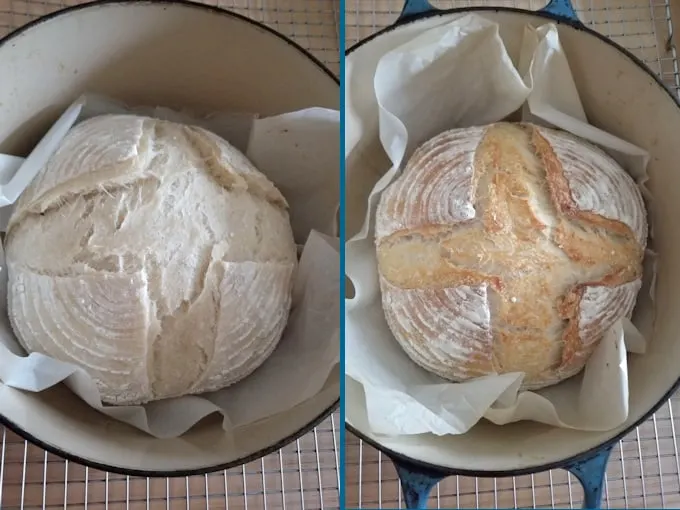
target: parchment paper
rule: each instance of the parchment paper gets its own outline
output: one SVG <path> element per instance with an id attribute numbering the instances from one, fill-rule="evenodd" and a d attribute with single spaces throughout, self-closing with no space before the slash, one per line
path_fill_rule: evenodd
<path id="1" fill-rule="evenodd" d="M 0 204 L 12 204 L 58 146 L 61 139 L 76 122 L 105 113 L 136 113 L 205 127 L 228 140 L 248 156 L 255 165 L 277 185 L 289 202 L 294 234 L 302 252 L 294 285 L 292 311 L 281 341 L 269 359 L 251 375 L 235 385 L 214 393 L 163 400 L 140 406 L 110 406 L 102 404 L 96 385 L 84 371 L 72 365 L 35 353 L 27 356 L 13 334 L 6 312 L 7 273 L 5 269 L 4 250 L 0 249 L 0 383 L 25 391 L 39 392 L 62 382 L 92 407 L 115 419 L 125 422 L 159 438 L 180 436 L 207 415 L 218 412 L 223 416 L 223 427 L 227 431 L 288 410 L 316 395 L 323 387 L 339 360 L 339 273 L 339 241 L 335 236 L 339 173 L 339 112 L 317 108 L 261 119 L 254 115 L 220 113 L 204 117 L 185 111 L 180 112 L 162 108 L 131 108 L 108 98 L 87 94 L 72 104 L 25 160 L 12 156 L 0 155 Z M 8 218 L 10 205 L 1 209 L 0 218 Z"/>
<path id="2" fill-rule="evenodd" d="M 377 183 L 369 198 L 368 214 L 361 232 L 346 244 L 347 274 L 355 287 L 355 297 L 346 303 L 346 375 L 363 385 L 370 427 L 378 434 L 397 435 L 432 433 L 439 435 L 464 433 L 483 418 L 500 425 L 527 419 L 561 427 L 589 430 L 608 430 L 625 421 L 628 413 L 627 353 L 643 353 L 653 319 L 652 295 L 655 256 L 651 250 L 646 259 L 645 282 L 639 296 L 634 323 L 623 318 L 605 336 L 581 374 L 558 385 L 535 392 L 518 392 L 524 374 L 518 373 L 488 376 L 463 383 L 451 383 L 422 369 L 409 359 L 392 336 L 386 323 L 380 301 L 374 241 L 374 216 L 380 192 L 397 177 L 415 148 L 438 133 L 451 128 L 485 124 L 506 119 L 519 110 L 524 120 L 566 130 L 600 145 L 630 173 L 644 190 L 648 155 L 644 150 L 589 125 L 554 24 L 525 28 L 521 54 L 512 59 L 499 35 L 498 25 L 474 13 L 425 32 L 380 58 L 374 80 L 375 92 L 379 107 L 379 139 L 394 166 Z"/>

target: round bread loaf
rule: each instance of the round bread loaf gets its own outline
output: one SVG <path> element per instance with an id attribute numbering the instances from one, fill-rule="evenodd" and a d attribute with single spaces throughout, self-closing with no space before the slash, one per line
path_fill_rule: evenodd
<path id="1" fill-rule="evenodd" d="M 499 123 L 488 126 L 452 130 L 432 138 L 416 151 L 401 176 L 383 192 L 377 211 L 376 224 L 377 253 L 384 312 L 391 331 L 410 358 L 425 369 L 455 382 L 492 374 L 525 372 L 523 389 L 535 389 L 555 384 L 580 372 L 605 332 L 619 319 L 632 313 L 640 286 L 647 231 L 645 206 L 636 183 L 615 161 L 598 148 L 567 133 L 528 124 Z"/>
<path id="2" fill-rule="evenodd" d="M 297 254 L 284 196 L 238 150 L 212 133 L 199 128 L 132 115 L 104 115 L 80 123 L 69 132 L 60 147 L 20 199 L 11 218 L 5 242 L 9 276 L 8 303 L 10 321 L 19 340 L 28 352 L 37 352 L 83 367 L 96 382 L 103 401 L 112 404 L 138 404 L 159 399 L 222 389 L 248 375 L 266 360 L 278 343 L 288 319 Z"/>

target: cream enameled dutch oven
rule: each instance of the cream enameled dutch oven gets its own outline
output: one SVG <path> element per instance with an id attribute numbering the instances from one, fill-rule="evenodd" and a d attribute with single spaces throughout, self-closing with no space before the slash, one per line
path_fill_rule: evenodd
<path id="1" fill-rule="evenodd" d="M 346 422 L 350 431 L 382 451 L 395 461 L 409 507 L 424 507 L 430 488 L 439 480 L 450 475 L 491 476 L 511 476 L 559 468 L 568 469 L 580 478 L 585 488 L 585 507 L 592 508 L 599 505 L 604 470 L 613 444 L 662 405 L 679 385 L 680 371 L 680 315 L 677 310 L 680 299 L 680 208 L 680 142 L 680 109 L 677 96 L 665 87 L 654 73 L 629 52 L 580 23 L 568 0 L 554 0 L 539 12 L 499 7 L 477 7 L 447 10 L 434 9 L 426 0 L 408 0 L 397 23 L 350 48 L 346 56 L 346 144 L 354 149 L 347 155 L 347 239 L 357 233 L 365 217 L 367 196 L 383 170 L 389 167 L 378 137 L 378 110 L 374 95 L 368 94 L 378 61 L 382 55 L 435 25 L 475 12 L 499 24 L 505 44 L 511 48 L 519 48 L 525 24 L 558 23 L 560 41 L 565 49 L 589 122 L 650 152 L 650 187 L 654 200 L 655 241 L 659 254 L 655 331 L 645 355 L 629 357 L 630 409 L 628 420 L 617 429 L 604 432 L 588 432 L 551 427 L 525 422 L 499 427 L 483 420 L 465 435 L 436 436 L 431 434 L 396 438 L 376 435 L 369 427 L 361 387 L 348 378 L 346 389 Z"/>
<path id="2" fill-rule="evenodd" d="M 273 115 L 316 106 L 339 110 L 339 83 L 332 73 L 301 47 L 270 29 L 241 16 L 217 8 L 181 1 L 153 1 L 100 1 L 62 10 L 29 24 L 0 40 L 0 153 L 25 155 L 67 106 L 86 91 L 103 94 L 131 104 L 158 105 L 202 111 L 239 111 Z M 26 393 L 0 385 L 0 423 L 50 452 L 99 469 L 132 475 L 153 476 L 175 476 L 202 473 L 240 464 L 274 451 L 311 429 L 337 406 L 339 399 L 339 378 L 330 377 L 322 393 L 295 408 L 236 431 L 232 442 L 222 431 L 220 416 L 209 417 L 180 438 L 160 440 L 110 419 L 87 406 L 63 385 L 42 393 Z"/>

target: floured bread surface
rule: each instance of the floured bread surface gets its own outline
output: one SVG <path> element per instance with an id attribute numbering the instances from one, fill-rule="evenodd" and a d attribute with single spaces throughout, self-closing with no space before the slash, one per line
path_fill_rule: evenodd
<path id="1" fill-rule="evenodd" d="M 433 138 L 418 149 L 399 178 L 383 192 L 376 215 L 376 239 L 383 308 L 392 333 L 410 357 L 422 367 L 449 380 L 460 381 L 491 374 L 525 372 L 524 389 L 534 389 L 554 384 L 579 372 L 607 330 L 620 318 L 631 316 L 640 287 L 647 230 L 645 206 L 636 183 L 614 160 L 597 148 L 567 133 L 528 124 L 499 123 L 488 126 L 453 130 Z"/>
<path id="2" fill-rule="evenodd" d="M 293 278 L 297 259 L 285 198 L 238 150 L 213 134 L 198 128 L 137 116 L 107 115 L 84 121 L 70 131 L 59 149 L 19 200 L 8 227 L 6 249 L 9 277 L 8 314 L 19 340 L 28 352 L 37 352 L 81 366 L 96 380 L 104 403 L 137 404 L 154 400 L 221 389 L 243 378 L 260 366 L 276 347 L 288 319 Z"/>

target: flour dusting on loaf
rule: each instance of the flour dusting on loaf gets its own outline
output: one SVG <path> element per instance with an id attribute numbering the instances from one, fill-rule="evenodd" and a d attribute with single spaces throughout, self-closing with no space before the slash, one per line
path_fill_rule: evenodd
<path id="1" fill-rule="evenodd" d="M 528 124 L 499 123 L 488 126 L 451 130 L 424 143 L 413 155 L 401 176 L 383 192 L 376 215 L 376 243 L 383 304 L 387 321 L 397 341 L 417 364 L 449 380 L 460 381 L 489 374 L 525 372 L 524 389 L 534 389 L 554 384 L 579 372 L 606 331 L 620 318 L 631 316 L 641 283 L 643 258 L 647 237 L 646 210 L 637 184 L 614 160 L 598 148 L 567 133 Z"/>
<path id="2" fill-rule="evenodd" d="M 37 352 L 81 366 L 96 380 L 103 402 L 115 404 L 138 404 L 160 399 L 221 389 L 247 376 L 266 360 L 278 343 L 288 318 L 297 257 L 285 199 L 271 182 L 230 144 L 204 129 L 149 118 L 127 115 L 104 115 L 75 125 L 43 170 L 22 195 L 9 222 L 5 247 L 9 277 L 8 306 L 10 320 L 19 340 L 28 352 Z"/>

